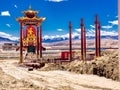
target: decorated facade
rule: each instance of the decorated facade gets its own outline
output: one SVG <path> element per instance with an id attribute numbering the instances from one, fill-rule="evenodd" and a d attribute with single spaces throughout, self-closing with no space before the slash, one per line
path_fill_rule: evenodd
<path id="1" fill-rule="evenodd" d="M 46 18 L 38 17 L 35 15 L 38 14 L 38 11 L 34 11 L 31 6 L 30 6 L 28 10 L 21 12 L 25 15 L 22 17 L 17 18 L 17 20 L 20 24 L 20 63 L 24 62 L 23 61 L 23 54 L 22 50 L 23 48 L 27 48 L 27 52 L 29 53 L 30 52 L 36 53 L 38 57 L 39 56 L 42 57 L 42 28 L 40 27 L 42 23 L 45 19 Z"/>

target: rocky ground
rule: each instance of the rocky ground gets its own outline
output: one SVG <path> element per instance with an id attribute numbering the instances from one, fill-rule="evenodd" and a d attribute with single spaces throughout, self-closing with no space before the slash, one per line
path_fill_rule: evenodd
<path id="1" fill-rule="evenodd" d="M 5 72 L 4 73 L 0 67 L 0 90 L 38 90 L 38 86 L 34 85 L 32 85 L 34 84 L 23 80 L 19 80 L 9 75 L 8 76 Z M 39 88 L 39 90 L 40 90 L 40 89 Z M 41 90 L 42 90 L 42 89 L 41 88 Z"/>
<path id="2" fill-rule="evenodd" d="M 111 51 L 113 52 L 107 51 L 103 52 L 102 53 L 102 57 L 98 58 L 94 59 L 96 60 L 88 61 L 84 62 L 79 60 L 71 61 L 73 62 L 64 65 L 54 64 L 45 64 L 45 66 L 39 69 L 31 71 L 28 71 L 28 68 L 19 66 L 18 64 L 18 60 L 0 60 L 0 90 L 120 90 L 120 83 L 118 80 L 118 52 L 116 51 Z"/>
<path id="3" fill-rule="evenodd" d="M 102 53 L 102 57 L 96 58 L 95 60 L 89 61 L 82 61 L 78 60 L 72 61 L 72 62 L 65 65 L 51 64 L 47 64 L 39 70 L 45 71 L 56 70 L 63 70 L 73 72 L 80 74 L 91 74 L 100 76 L 108 78 L 115 80 L 118 80 L 119 79 L 118 66 L 118 52 L 116 51 L 105 51 L 103 52 Z"/>

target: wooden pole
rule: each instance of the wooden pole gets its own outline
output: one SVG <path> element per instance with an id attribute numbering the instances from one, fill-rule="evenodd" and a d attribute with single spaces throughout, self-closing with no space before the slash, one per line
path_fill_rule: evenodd
<path id="1" fill-rule="evenodd" d="M 120 0 L 118 0 L 118 30 L 119 28 L 118 33 L 118 41 L 119 53 L 119 81 L 120 79 Z"/>
<path id="2" fill-rule="evenodd" d="M 42 58 L 42 26 L 40 26 L 40 58 Z"/>
<path id="3" fill-rule="evenodd" d="M 72 24 L 70 20 L 69 25 L 69 47 L 70 57 L 70 61 L 72 61 Z"/>
<path id="4" fill-rule="evenodd" d="M 23 46 L 22 37 L 23 37 L 22 32 L 23 34 L 22 30 L 23 32 L 22 27 L 22 23 L 20 23 L 20 59 L 19 63 L 22 63 L 23 61 L 23 54 L 22 50 Z"/>

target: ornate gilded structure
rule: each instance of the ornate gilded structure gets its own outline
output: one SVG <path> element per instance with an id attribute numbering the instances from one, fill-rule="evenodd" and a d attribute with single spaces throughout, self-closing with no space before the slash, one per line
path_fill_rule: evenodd
<path id="1" fill-rule="evenodd" d="M 23 47 L 27 48 L 27 51 L 30 52 L 31 52 L 31 49 L 33 49 L 33 52 L 36 53 L 37 53 L 37 58 L 39 54 L 39 50 L 40 50 L 40 54 L 43 54 L 42 53 L 42 48 L 41 50 L 42 46 L 42 39 L 41 41 L 42 37 L 42 34 L 38 32 L 43 32 L 39 30 L 42 30 L 40 27 L 41 24 L 45 19 L 46 18 L 38 17 L 35 15 L 38 14 L 38 11 L 34 11 L 31 6 L 30 6 L 28 10 L 21 12 L 25 15 L 22 17 L 20 17 L 16 19 L 20 24 L 20 63 L 24 62 L 23 61 L 23 54 L 22 49 Z M 41 58 L 42 55 L 40 55 Z"/>

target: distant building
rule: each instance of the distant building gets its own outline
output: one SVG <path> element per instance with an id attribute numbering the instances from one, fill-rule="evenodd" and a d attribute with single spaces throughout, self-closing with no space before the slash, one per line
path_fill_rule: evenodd
<path id="1" fill-rule="evenodd" d="M 5 43 L 2 45 L 2 49 L 5 50 L 16 50 L 16 49 L 18 46 L 18 44 L 16 43 Z"/>

